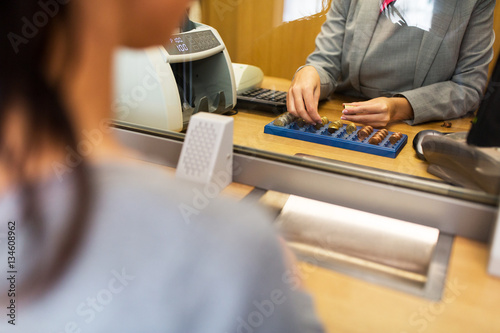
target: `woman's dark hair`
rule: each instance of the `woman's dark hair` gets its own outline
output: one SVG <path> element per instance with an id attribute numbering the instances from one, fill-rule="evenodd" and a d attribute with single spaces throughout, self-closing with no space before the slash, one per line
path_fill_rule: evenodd
<path id="1" fill-rule="evenodd" d="M 77 144 L 77 137 L 67 109 L 60 94 L 61 90 L 57 83 L 50 84 L 45 76 L 49 43 L 56 22 L 69 27 L 67 16 L 69 5 L 67 1 L 53 0 L 1 0 L 0 6 L 0 162 L 9 173 L 9 177 L 19 185 L 23 194 L 23 211 L 22 222 L 28 225 L 35 236 L 33 246 L 43 248 L 43 241 L 46 228 L 45 222 L 40 217 L 39 196 L 37 183 L 28 178 L 25 171 L 27 161 L 45 148 L 46 142 L 63 147 L 69 147 L 76 150 Z M 49 259 L 51 264 L 33 268 L 24 284 L 23 294 L 38 295 L 47 291 L 62 274 L 76 251 L 83 237 L 84 225 L 89 206 L 90 184 L 86 171 L 86 165 L 83 161 L 71 173 L 78 193 L 71 215 L 67 217 L 69 223 L 65 237 L 58 242 L 56 256 Z M 6 122 L 13 111 L 12 104 L 21 101 L 26 137 L 21 151 L 14 152 L 5 139 Z"/>

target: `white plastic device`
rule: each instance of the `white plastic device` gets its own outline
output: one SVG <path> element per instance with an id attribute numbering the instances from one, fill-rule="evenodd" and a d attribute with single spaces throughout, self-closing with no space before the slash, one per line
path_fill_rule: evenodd
<path id="1" fill-rule="evenodd" d="M 233 70 L 235 79 L 236 89 L 237 93 L 241 93 L 254 88 L 258 88 L 261 86 L 264 76 L 263 71 L 258 67 L 251 65 L 242 64 L 238 63 L 233 63 Z"/>
<path id="2" fill-rule="evenodd" d="M 237 97 L 233 69 L 229 55 L 224 43 L 216 30 L 209 26 L 193 22 L 194 29 L 172 35 L 168 44 L 141 50 L 119 49 L 115 54 L 115 118 L 120 122 L 159 130 L 180 131 L 186 127 L 192 115 L 202 111 L 221 114 L 228 112 L 236 105 Z"/>
<path id="3" fill-rule="evenodd" d="M 216 114 L 204 112 L 199 112 L 191 117 L 179 160 L 176 171 L 176 177 L 200 184 L 215 184 L 221 190 L 232 182 L 233 156 L 233 118 Z"/>
<path id="4" fill-rule="evenodd" d="M 118 120 L 151 128 L 178 131 L 183 129 L 183 119 L 181 101 L 177 88 L 177 84 L 170 64 L 166 62 L 158 47 L 153 47 L 147 49 L 135 50 L 122 48 L 115 56 L 115 115 Z"/>

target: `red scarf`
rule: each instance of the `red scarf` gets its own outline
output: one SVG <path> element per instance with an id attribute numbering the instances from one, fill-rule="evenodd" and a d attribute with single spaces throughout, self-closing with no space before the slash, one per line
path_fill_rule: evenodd
<path id="1" fill-rule="evenodd" d="M 380 8 L 380 13 L 382 13 L 389 5 L 395 1 L 397 0 L 383 0 L 383 1 Z"/>

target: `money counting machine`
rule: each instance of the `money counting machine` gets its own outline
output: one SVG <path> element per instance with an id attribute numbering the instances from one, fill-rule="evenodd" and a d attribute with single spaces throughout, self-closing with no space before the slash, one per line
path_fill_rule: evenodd
<path id="1" fill-rule="evenodd" d="M 115 118 L 123 123 L 161 130 L 179 131 L 186 128 L 191 116 L 201 111 L 222 114 L 233 109 L 236 103 L 236 93 L 234 76 L 230 57 L 220 36 L 216 30 L 209 26 L 188 21 L 182 32 L 172 35 L 167 44 L 142 50 L 121 49 L 117 52 L 115 62 Z"/>

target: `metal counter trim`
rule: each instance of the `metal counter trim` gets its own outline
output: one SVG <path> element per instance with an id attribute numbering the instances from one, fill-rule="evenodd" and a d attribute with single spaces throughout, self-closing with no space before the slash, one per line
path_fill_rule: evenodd
<path id="1" fill-rule="evenodd" d="M 287 156 L 240 147 L 235 147 L 234 152 L 233 181 L 263 189 L 292 194 L 385 216 L 434 227 L 445 233 L 487 242 L 497 213 L 497 207 L 487 198 L 482 202 L 460 199 L 452 195 L 442 195 L 411 188 L 370 179 L 364 179 L 358 170 L 354 170 L 354 174 L 337 173 L 334 168 L 318 167 L 318 163 L 296 160 Z M 118 123 L 114 130 L 119 138 L 124 144 L 141 152 L 145 160 L 170 167 L 176 167 L 181 152 L 184 134 L 156 132 L 146 129 L 131 128 Z"/>

